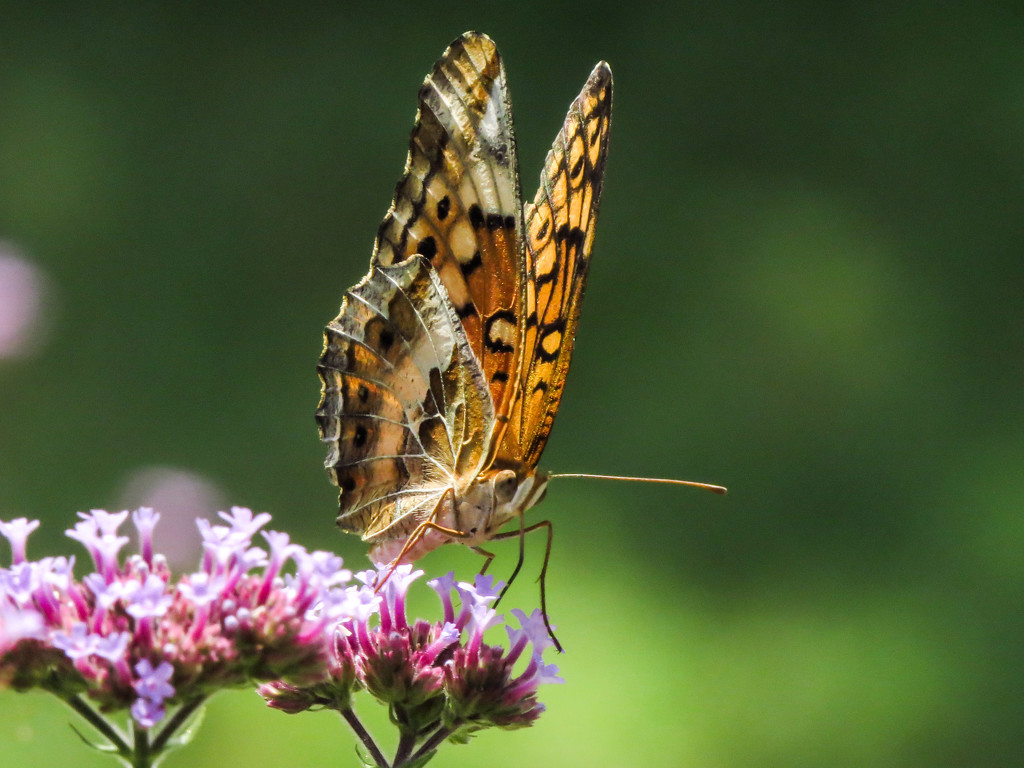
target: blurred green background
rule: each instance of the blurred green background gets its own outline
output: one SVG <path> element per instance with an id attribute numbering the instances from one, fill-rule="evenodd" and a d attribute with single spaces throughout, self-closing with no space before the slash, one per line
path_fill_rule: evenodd
<path id="1" fill-rule="evenodd" d="M 530 518 L 556 521 L 549 605 L 568 653 L 557 660 L 568 683 L 542 692 L 549 710 L 534 728 L 443 748 L 436 766 L 998 766 L 1024 761 L 1024 514 L 1024 311 L 1024 13 L 976 3 L 564 3 L 524 0 L 514 3 L 339 4 L 331 11 L 248 3 L 13 4 L 0 7 L 0 239 L 6 258 L 32 268 L 43 299 L 39 323 L 0 362 L 0 517 L 41 517 L 31 555 L 77 551 L 62 535 L 77 510 L 157 501 L 169 513 L 157 535 L 173 550 L 175 526 L 233 503 L 265 510 L 307 547 L 334 547 L 360 568 L 364 546 L 334 529 L 335 491 L 326 480 L 313 417 L 322 326 L 335 315 L 343 291 L 365 273 L 374 235 L 402 169 L 418 85 L 446 44 L 467 28 L 490 33 L 505 56 L 528 195 L 567 106 L 598 59 L 612 63 L 616 87 L 611 153 L 594 263 L 568 392 L 543 463 L 546 469 L 685 477 L 730 485 L 727 498 L 665 487 L 560 481 Z M 289 717 L 267 711 L 250 691 L 218 695 L 193 746 L 167 760 L 167 766 L 355 765 L 352 736 L 329 713 Z M 75 739 L 70 712 L 41 694 L 0 694 L 0 743 L 5 765 L 108 766 Z M 430 572 L 473 573 L 478 557 L 452 548 L 423 561 Z M 537 587 L 523 577 L 506 607 L 535 605 Z M 499 545 L 498 574 L 511 569 L 516 544 Z M 534 543 L 526 573 L 539 570 L 539 542 Z"/>

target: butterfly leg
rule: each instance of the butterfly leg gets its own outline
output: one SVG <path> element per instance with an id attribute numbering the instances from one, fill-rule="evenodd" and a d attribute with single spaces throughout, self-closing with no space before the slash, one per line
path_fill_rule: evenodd
<path id="1" fill-rule="evenodd" d="M 519 540 L 519 551 L 516 565 L 513 571 L 494 604 L 495 608 L 504 597 L 506 593 L 520 572 L 524 562 L 525 554 L 525 536 L 524 519 L 522 514 L 518 515 L 519 525 L 519 530 L 516 532 L 509 532 L 492 537 L 496 539 L 517 536 Z"/>
<path id="2" fill-rule="evenodd" d="M 518 531 L 511 531 L 493 536 L 492 540 L 507 539 L 518 535 L 520 542 L 520 550 L 517 564 L 509 580 L 495 604 L 500 601 L 511 584 L 518 574 L 523 564 L 525 534 L 543 528 L 547 528 L 547 539 L 544 559 L 538 580 L 540 585 L 541 610 L 545 626 L 552 641 L 559 653 L 563 653 L 564 649 L 559 642 L 550 623 L 546 603 L 546 577 L 552 545 L 553 535 L 553 524 L 546 519 L 524 528 L 522 515 L 520 517 L 520 527 Z"/>
<path id="3" fill-rule="evenodd" d="M 481 575 L 485 574 L 491 563 L 495 559 L 495 554 L 480 547 L 471 547 L 472 551 L 486 558 L 483 565 L 478 573 Z"/>
<path id="4" fill-rule="evenodd" d="M 375 592 L 379 591 L 387 582 L 403 559 L 423 537 L 430 530 L 435 530 L 455 539 L 467 537 L 466 533 L 445 527 L 436 522 L 436 518 L 447 496 L 451 495 L 454 504 L 454 489 L 448 489 L 440 498 L 426 519 L 417 526 L 408 537 L 402 549 L 389 565 L 386 574 L 374 588 Z"/>

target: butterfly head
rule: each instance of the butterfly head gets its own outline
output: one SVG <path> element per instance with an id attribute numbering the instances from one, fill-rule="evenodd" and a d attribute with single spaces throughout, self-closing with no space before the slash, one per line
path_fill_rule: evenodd
<path id="1" fill-rule="evenodd" d="M 539 471 L 521 476 L 511 469 L 493 469 L 480 474 L 458 497 L 454 517 L 455 528 L 464 532 L 467 537 L 462 541 L 471 546 L 476 546 L 493 537 L 508 522 L 518 517 L 541 500 L 545 495 L 548 477 L 547 472 Z"/>

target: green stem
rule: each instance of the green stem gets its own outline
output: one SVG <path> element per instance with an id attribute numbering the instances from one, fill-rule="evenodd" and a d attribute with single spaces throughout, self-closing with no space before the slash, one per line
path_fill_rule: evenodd
<path id="1" fill-rule="evenodd" d="M 158 754 L 157 750 L 151 750 L 148 730 L 140 726 L 133 721 L 134 753 L 131 763 L 132 768 L 150 768 L 152 764 L 152 759 L 154 754 Z"/>
<path id="2" fill-rule="evenodd" d="M 166 746 L 168 741 L 181 726 L 185 724 L 195 711 L 198 708 L 205 702 L 206 697 L 204 696 L 192 700 L 180 706 L 164 727 L 161 729 L 152 743 L 152 751 L 157 754 L 163 750 Z"/>
<path id="3" fill-rule="evenodd" d="M 442 727 L 435 731 L 412 756 L 411 761 L 414 762 L 422 759 L 425 755 L 434 750 L 447 738 L 452 734 L 459 724 L 457 721 L 452 727 Z M 400 768 L 398 762 L 393 768 Z"/>
<path id="4" fill-rule="evenodd" d="M 406 730 L 401 731 L 399 742 L 392 765 L 395 768 L 404 765 L 407 761 L 412 752 L 416 742 L 416 734 Z"/>
<path id="5" fill-rule="evenodd" d="M 365 729 L 355 713 L 351 708 L 346 708 L 339 711 L 357 736 L 362 742 L 379 768 L 392 768 L 382 754 L 370 735 Z"/>
<path id="6" fill-rule="evenodd" d="M 62 697 L 65 702 L 107 740 L 123 758 L 130 758 L 133 753 L 124 736 L 103 717 L 78 695 L 73 695 L 69 697 Z"/>

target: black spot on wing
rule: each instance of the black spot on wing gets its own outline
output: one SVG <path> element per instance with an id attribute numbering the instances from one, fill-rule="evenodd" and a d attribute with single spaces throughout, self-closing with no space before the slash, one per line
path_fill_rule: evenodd
<path id="1" fill-rule="evenodd" d="M 446 194 L 437 204 L 437 218 L 442 221 L 446 219 L 450 211 L 450 198 Z"/>
<path id="2" fill-rule="evenodd" d="M 380 332 L 378 340 L 380 350 L 385 353 L 393 346 L 395 340 L 393 332 L 389 328 L 383 328 Z"/>
<path id="3" fill-rule="evenodd" d="M 512 328 L 516 328 L 516 316 L 511 310 L 499 310 L 491 315 L 487 320 L 485 324 L 484 341 L 488 350 L 495 353 L 509 353 L 514 352 L 514 347 L 504 341 L 495 335 L 495 326 L 500 322 L 508 323 Z"/>
<path id="4" fill-rule="evenodd" d="M 514 351 L 514 347 L 499 339 L 497 339 L 487 336 L 485 339 L 485 344 L 488 350 L 494 353 L 510 353 Z"/>
<path id="5" fill-rule="evenodd" d="M 550 334 L 554 334 L 563 335 L 565 328 L 565 319 L 560 317 L 555 320 L 540 327 L 535 353 L 538 360 L 545 362 L 554 362 L 558 357 L 561 347 L 561 342 L 553 353 L 549 353 L 544 347 L 544 343 Z"/>
<path id="6" fill-rule="evenodd" d="M 567 223 L 559 227 L 555 235 L 556 242 L 563 243 L 570 248 L 577 248 L 581 247 L 585 239 L 585 234 L 581 228 L 577 227 L 570 228 Z"/>
<path id="7" fill-rule="evenodd" d="M 441 372 L 438 368 L 432 368 L 429 373 L 429 381 L 430 389 L 423 403 L 424 411 L 428 413 L 440 413 L 446 404 L 443 382 Z M 430 405 L 428 408 L 428 401 Z"/>
<path id="8" fill-rule="evenodd" d="M 583 266 L 583 245 L 585 241 L 585 233 L 580 227 L 574 227 L 570 228 L 567 224 L 563 224 L 556 232 L 555 236 L 556 242 L 562 244 L 564 250 L 571 254 L 574 252 L 576 257 L 576 268 L 580 270 Z"/>
<path id="9" fill-rule="evenodd" d="M 505 321 L 513 325 L 516 325 L 516 316 L 512 310 L 498 310 L 489 317 L 488 326 L 492 323 L 500 320 Z"/>
<path id="10" fill-rule="evenodd" d="M 433 236 L 429 236 L 419 241 L 417 248 L 417 252 L 429 260 L 432 260 L 437 254 L 437 245 Z"/>
<path id="11" fill-rule="evenodd" d="M 554 259 L 550 270 L 544 274 L 538 275 L 535 280 L 535 284 L 539 287 L 547 283 L 554 281 L 557 275 L 560 265 L 560 259 L 557 255 Z"/>
<path id="12" fill-rule="evenodd" d="M 482 256 L 480 250 L 476 250 L 470 260 L 464 263 L 460 263 L 460 268 L 464 277 L 467 278 L 480 267 L 482 266 Z"/>

